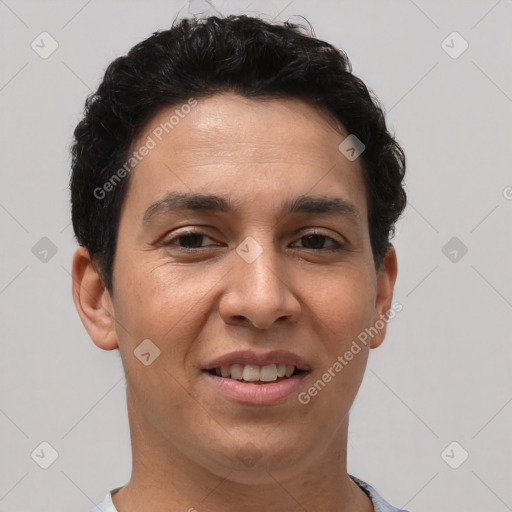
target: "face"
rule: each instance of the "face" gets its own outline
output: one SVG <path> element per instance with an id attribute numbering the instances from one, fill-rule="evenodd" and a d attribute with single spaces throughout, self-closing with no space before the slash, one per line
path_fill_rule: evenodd
<path id="1" fill-rule="evenodd" d="M 391 250 L 379 274 L 375 271 L 370 242 L 364 184 L 360 159 L 349 161 L 337 148 L 348 134 L 328 114 L 297 99 L 254 100 L 227 93 L 200 100 L 182 115 L 169 133 L 158 131 L 180 105 L 161 111 L 133 143 L 133 151 L 153 140 L 155 144 L 131 172 L 130 182 L 121 217 L 114 265 L 112 297 L 104 290 L 101 300 L 116 322 L 84 320 L 94 341 L 104 349 L 119 348 L 126 374 L 130 419 L 145 436 L 167 443 L 183 457 L 219 475 L 229 469 L 238 481 L 264 481 L 267 470 L 279 476 L 314 465 L 343 436 L 350 408 L 362 380 L 370 346 L 376 347 L 384 337 L 385 328 L 348 360 L 344 357 L 360 334 L 389 309 L 395 275 L 394 254 Z M 295 366 L 293 376 L 277 377 L 287 368 L 279 365 Z M 319 378 L 324 384 L 309 392 Z"/>

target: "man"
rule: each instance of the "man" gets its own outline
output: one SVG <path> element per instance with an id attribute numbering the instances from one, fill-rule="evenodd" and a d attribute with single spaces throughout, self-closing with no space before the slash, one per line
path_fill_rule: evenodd
<path id="1" fill-rule="evenodd" d="M 140 43 L 110 65 L 97 92 L 87 100 L 84 117 L 75 130 L 71 181 L 73 226 L 80 246 L 73 259 L 73 296 L 80 317 L 95 345 L 105 350 L 119 349 L 124 367 L 133 458 L 132 477 L 125 486 L 111 490 L 95 512 L 232 511 L 396 511 L 370 485 L 346 472 L 348 413 L 361 384 L 370 348 L 377 348 L 384 339 L 387 320 L 396 307 L 391 301 L 397 272 L 396 254 L 390 242 L 394 226 L 405 205 L 403 152 L 386 128 L 383 113 L 363 83 L 351 73 L 346 54 L 288 24 L 276 25 L 243 15 L 220 19 L 184 20 Z"/>

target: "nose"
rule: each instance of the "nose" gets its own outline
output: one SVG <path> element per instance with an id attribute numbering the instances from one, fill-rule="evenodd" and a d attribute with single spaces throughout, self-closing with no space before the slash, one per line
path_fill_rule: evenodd
<path id="1" fill-rule="evenodd" d="M 220 315 L 227 324 L 234 325 L 253 326 L 259 329 L 268 329 L 276 322 L 296 322 L 300 316 L 301 310 L 300 302 L 292 290 L 293 284 L 290 280 L 290 272 L 286 272 L 286 262 L 271 244 L 261 246 L 262 251 L 256 259 L 252 261 L 244 259 L 237 251 L 233 251 L 233 264 L 232 269 L 227 276 L 227 286 L 219 304 Z"/>

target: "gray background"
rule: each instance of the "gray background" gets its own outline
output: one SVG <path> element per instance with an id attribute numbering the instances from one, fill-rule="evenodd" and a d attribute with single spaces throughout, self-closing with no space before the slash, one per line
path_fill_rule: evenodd
<path id="1" fill-rule="evenodd" d="M 71 300 L 71 261 L 74 248 L 68 201 L 69 145 L 87 94 L 96 88 L 108 63 L 155 30 L 167 28 L 178 13 L 263 13 L 265 19 L 300 21 L 295 15 L 303 15 L 312 23 L 317 36 L 346 50 L 357 73 L 385 104 L 388 121 L 407 153 L 409 206 L 397 229 L 395 241 L 399 256 L 399 275 L 394 299 L 403 304 L 403 311 L 392 321 L 383 347 L 371 352 L 367 373 L 351 414 L 349 438 L 349 472 L 371 483 L 390 503 L 417 511 L 512 511 L 512 382 L 510 337 L 512 298 L 511 283 L 511 190 L 512 60 L 511 1 L 295 1 L 197 2 L 76 0 L 39 2 L 0 0 L 0 138 L 2 142 L 0 206 L 0 311 L 2 319 L 2 356 L 0 360 L 0 511 L 88 510 L 112 488 L 129 480 L 131 461 L 122 365 L 117 351 L 104 352 L 91 343 Z M 45 60 L 30 47 L 44 30 L 58 42 L 58 49 Z M 43 447 L 44 457 L 30 456 L 46 440 L 59 455 L 47 470 L 39 466 L 51 452 Z M 455 36 L 443 42 L 455 30 L 470 46 L 457 59 L 447 54 L 461 51 L 463 42 Z M 58 251 L 44 254 L 46 236 Z M 470 457 L 456 469 L 462 458 L 466 450 Z"/>

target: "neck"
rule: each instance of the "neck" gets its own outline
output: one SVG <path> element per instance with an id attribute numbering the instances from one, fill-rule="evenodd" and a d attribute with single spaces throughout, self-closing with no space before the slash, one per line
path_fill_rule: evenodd
<path id="1" fill-rule="evenodd" d="M 266 512 L 278 512 L 296 510 L 321 510 L 325 512 L 373 512 L 373 507 L 368 497 L 348 475 L 346 468 L 346 453 L 348 422 L 348 415 L 325 454 L 318 454 L 312 462 L 300 468 L 288 468 L 286 472 L 274 471 L 269 467 L 257 472 L 241 471 L 224 467 L 214 471 L 192 460 L 143 420 L 130 402 L 130 392 L 127 393 L 132 450 L 132 473 L 130 481 L 114 495 L 113 501 L 118 512 L 133 512 L 143 510 L 158 512 L 186 511 L 191 512 L 234 512 L 243 508 L 244 512 L 261 512 L 263 503 Z"/>

